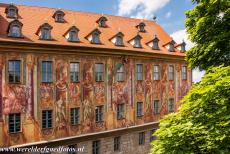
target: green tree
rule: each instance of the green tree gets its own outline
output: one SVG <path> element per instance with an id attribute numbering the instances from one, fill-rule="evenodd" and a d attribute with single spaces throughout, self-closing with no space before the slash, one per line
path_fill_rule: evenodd
<path id="1" fill-rule="evenodd" d="M 155 133 L 158 137 L 153 143 L 152 153 L 157 154 L 189 154 L 193 153 L 197 154 L 201 153 L 214 154 L 230 154 L 230 85 L 230 66 L 227 67 L 216 67 L 208 70 L 205 76 L 200 83 L 194 85 L 187 95 L 183 98 L 182 103 L 183 103 L 180 109 L 177 113 L 170 114 L 160 121 L 160 127 Z"/>
<path id="2" fill-rule="evenodd" d="M 217 66 L 221 65 L 230 66 L 230 0 L 192 0 L 192 2 L 196 4 L 195 8 L 186 12 L 186 29 L 189 35 L 190 40 L 195 43 L 194 47 L 186 53 L 187 57 L 186 56 L 187 60 L 192 68 L 198 67 L 202 70 L 207 70 L 211 66 Z"/>

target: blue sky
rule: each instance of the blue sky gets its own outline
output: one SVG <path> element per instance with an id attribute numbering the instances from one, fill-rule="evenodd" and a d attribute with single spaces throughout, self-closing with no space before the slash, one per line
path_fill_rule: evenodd
<path id="1" fill-rule="evenodd" d="M 153 16 L 157 16 L 157 21 L 174 39 L 178 44 L 184 39 L 187 45 L 187 49 L 191 48 L 193 45 L 188 39 L 187 34 L 185 30 L 185 12 L 195 7 L 190 0 L 9 0 L 0 0 L 0 3 L 10 3 L 27 5 L 48 7 L 65 9 L 72 10 L 88 12 L 92 12 L 102 14 L 107 14 L 114 15 L 125 16 L 144 19 L 148 19 L 152 20 Z M 197 70 L 193 70 L 193 81 L 195 82 L 200 80 L 204 73 Z"/>

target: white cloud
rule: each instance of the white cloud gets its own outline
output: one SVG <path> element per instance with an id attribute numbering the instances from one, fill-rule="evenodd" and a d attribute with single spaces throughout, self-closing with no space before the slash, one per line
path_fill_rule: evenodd
<path id="1" fill-rule="evenodd" d="M 171 12 L 167 12 L 165 15 L 165 18 L 167 18 L 171 17 Z"/>
<path id="2" fill-rule="evenodd" d="M 154 15 L 155 12 L 162 8 L 167 4 L 168 4 L 170 0 L 119 0 L 118 13 L 118 15 L 125 16 L 129 16 L 137 18 L 139 18 L 143 19 L 143 18 L 147 19 L 151 19 Z"/>
<path id="3" fill-rule="evenodd" d="M 187 50 L 191 49 L 194 45 L 194 43 L 193 43 L 189 40 L 188 39 L 188 35 L 186 31 L 187 30 L 181 30 L 177 31 L 171 34 L 171 38 L 172 36 L 173 38 L 177 43 L 181 43 L 183 39 L 185 41 L 186 45 L 186 50 Z M 198 69 L 194 69 L 193 72 L 193 77 L 192 75 L 193 81 L 194 82 L 199 82 L 201 80 L 205 73 L 204 71 L 199 71 Z"/>

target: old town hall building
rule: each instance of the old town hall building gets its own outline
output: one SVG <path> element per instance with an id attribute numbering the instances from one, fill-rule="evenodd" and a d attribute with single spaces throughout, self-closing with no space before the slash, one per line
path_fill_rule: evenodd
<path id="1" fill-rule="evenodd" d="M 150 141 L 154 139 L 152 134 L 158 126 L 159 119 L 166 114 L 177 111 L 181 99 L 189 89 L 192 83 L 192 73 L 185 60 L 185 43 L 176 43 L 162 28 L 156 21 L 133 19 L 131 18 L 74 11 L 67 10 L 9 4 L 0 4 L 0 147 L 19 146 L 29 147 L 33 145 L 52 147 L 64 146 L 68 147 L 84 147 L 84 154 L 110 154 L 114 153 L 133 154 L 143 154 L 148 153 L 150 146 Z"/>

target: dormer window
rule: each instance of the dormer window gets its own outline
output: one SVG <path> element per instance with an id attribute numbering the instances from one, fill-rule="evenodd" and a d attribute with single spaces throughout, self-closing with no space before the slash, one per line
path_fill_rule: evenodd
<path id="1" fill-rule="evenodd" d="M 134 38 L 133 42 L 134 41 L 133 47 L 136 48 L 141 48 L 142 47 L 141 42 L 142 37 L 139 35 L 138 35 Z"/>
<path id="2" fill-rule="evenodd" d="M 101 32 L 97 29 L 96 29 L 91 33 L 90 42 L 93 44 L 100 44 L 101 43 L 100 38 L 100 36 Z"/>
<path id="3" fill-rule="evenodd" d="M 155 50 L 159 50 L 159 40 L 155 34 L 155 38 L 153 40 L 153 44 L 152 49 Z"/>
<path id="4" fill-rule="evenodd" d="M 186 52 L 186 48 L 184 47 L 186 47 L 186 43 L 183 41 L 181 45 L 181 52 Z"/>
<path id="5" fill-rule="evenodd" d="M 55 20 L 55 22 L 58 22 L 63 23 L 64 22 L 64 18 L 65 14 L 63 11 L 59 10 L 58 10 L 54 13 L 53 17 Z"/>
<path id="6" fill-rule="evenodd" d="M 118 32 L 112 40 L 113 43 L 117 46 L 123 46 L 124 45 L 123 40 L 124 34 L 121 32 L 119 32 L 119 34 Z"/>
<path id="7" fill-rule="evenodd" d="M 169 43 L 168 50 L 170 52 L 174 52 L 174 44 L 173 43 Z"/>
<path id="8" fill-rule="evenodd" d="M 140 24 L 136 26 L 138 28 L 139 32 L 145 32 L 145 25 L 146 27 L 145 23 L 141 22 Z"/>
<path id="9" fill-rule="evenodd" d="M 99 25 L 99 27 L 106 27 L 107 25 L 106 24 L 107 18 L 103 16 L 99 18 L 97 22 Z"/>
<path id="10" fill-rule="evenodd" d="M 45 24 L 41 25 L 36 33 L 38 36 L 39 34 L 39 38 L 43 40 L 51 40 L 52 39 L 51 35 L 51 31 L 53 27 L 48 24 L 49 23 L 43 23 Z"/>
<path id="11" fill-rule="evenodd" d="M 6 8 L 5 13 L 6 13 L 8 18 L 18 18 L 18 9 L 15 5 L 11 4 Z"/>
<path id="12" fill-rule="evenodd" d="M 79 40 L 78 35 L 79 29 L 74 26 L 73 26 L 63 35 L 66 37 L 68 41 L 73 42 L 78 42 Z"/>
<path id="13" fill-rule="evenodd" d="M 12 21 L 9 25 L 8 30 L 8 36 L 17 38 L 22 37 L 22 33 L 21 30 L 23 25 L 20 21 L 16 20 Z"/>

